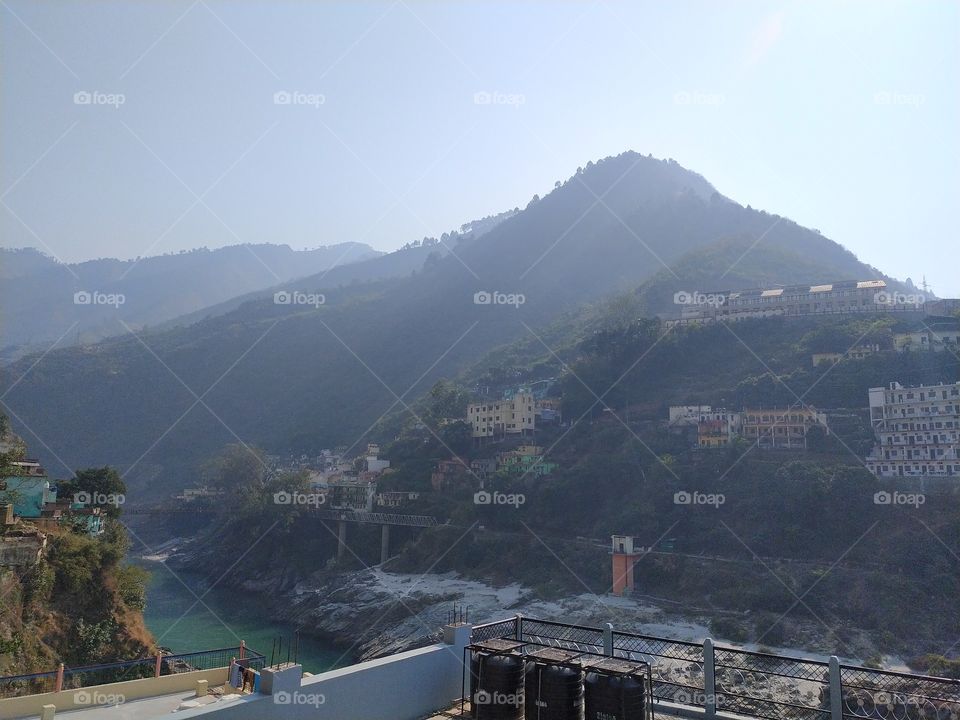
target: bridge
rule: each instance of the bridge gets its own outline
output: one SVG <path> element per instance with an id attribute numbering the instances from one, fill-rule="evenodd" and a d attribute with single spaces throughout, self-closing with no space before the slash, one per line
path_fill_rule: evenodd
<path id="1" fill-rule="evenodd" d="M 390 526 L 418 528 L 429 528 L 443 524 L 435 516 L 364 511 L 345 508 L 335 508 L 315 507 L 308 509 L 298 506 L 314 519 L 322 521 L 334 521 L 338 523 L 338 537 L 337 558 L 341 559 L 347 548 L 347 523 L 368 524 L 381 525 L 381 564 L 390 558 L 389 549 Z M 217 515 L 223 512 L 220 508 L 179 508 L 141 507 L 141 508 L 124 508 L 124 514 L 164 514 L 177 513 L 208 514 Z"/>
<path id="2" fill-rule="evenodd" d="M 338 539 L 337 556 L 340 560 L 347 548 L 347 523 L 374 524 L 380 525 L 381 531 L 381 564 L 389 559 L 389 547 L 390 527 L 394 526 L 424 528 L 433 527 L 440 524 L 436 517 L 431 516 L 359 511 L 350 509 L 324 508 L 317 508 L 309 511 L 310 515 L 320 520 L 333 521 L 338 521 Z"/>

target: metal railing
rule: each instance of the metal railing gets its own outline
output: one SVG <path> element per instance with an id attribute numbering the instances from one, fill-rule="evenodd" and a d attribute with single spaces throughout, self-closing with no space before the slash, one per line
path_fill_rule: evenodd
<path id="1" fill-rule="evenodd" d="M 157 676 L 227 667 L 232 658 L 244 658 L 244 665 L 259 671 L 265 664 L 265 655 L 243 645 L 210 650 L 175 654 L 166 654 L 124 661 L 73 667 L 64 666 L 59 669 L 38 673 L 0 677 L 0 698 L 24 696 L 64 690 L 69 690 Z"/>
<path id="2" fill-rule="evenodd" d="M 828 720 L 830 716 L 829 691 L 829 663 L 718 647 L 714 651 L 716 710 L 772 720 L 783 718 L 794 718 L 798 720 Z"/>
<path id="3" fill-rule="evenodd" d="M 652 672 L 654 698 L 661 701 L 703 707 L 706 701 L 704 673 L 704 646 L 698 644 L 650 636 L 644 636 L 621 632 L 612 632 L 613 642 L 613 654 L 618 657 L 644 661 L 650 664 Z"/>
<path id="4" fill-rule="evenodd" d="M 652 669 L 654 701 L 685 707 L 706 717 L 716 717 L 718 713 L 773 720 L 957 720 L 960 716 L 960 680 L 894 672 L 843 664 L 834 656 L 828 662 L 714 646 L 712 639 L 694 643 L 616 631 L 610 625 L 605 628 L 583 626 L 516 616 L 508 619 L 474 626 L 470 642 L 506 637 L 530 644 L 590 652 L 648 662 Z"/>
<path id="5" fill-rule="evenodd" d="M 840 664 L 839 673 L 842 692 L 840 705 L 843 720 L 868 718 L 872 720 L 893 720 L 901 718 L 924 720 L 946 720 L 960 717 L 960 681 L 934 677 L 885 671 Z"/>

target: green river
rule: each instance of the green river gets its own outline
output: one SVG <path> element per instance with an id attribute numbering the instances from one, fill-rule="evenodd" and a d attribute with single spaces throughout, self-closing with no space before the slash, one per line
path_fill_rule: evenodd
<path id="1" fill-rule="evenodd" d="M 283 636 L 283 656 L 286 660 L 288 642 L 294 638 L 296 628 L 270 619 L 261 603 L 251 600 L 247 594 L 226 588 L 215 587 L 205 595 L 199 577 L 178 571 L 176 576 L 161 562 L 136 558 L 129 561 L 151 572 L 147 593 L 147 605 L 144 613 L 146 624 L 160 645 L 170 648 L 176 653 L 213 649 L 238 645 L 241 638 L 247 646 L 266 655 L 269 663 L 273 641 Z M 350 656 L 342 650 L 301 634 L 299 658 L 306 672 L 317 673 L 350 663 Z M 197 596 L 202 597 L 203 604 L 197 603 Z"/>

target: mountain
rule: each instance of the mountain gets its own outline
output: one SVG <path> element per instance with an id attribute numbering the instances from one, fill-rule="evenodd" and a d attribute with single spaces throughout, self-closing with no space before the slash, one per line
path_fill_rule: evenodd
<path id="1" fill-rule="evenodd" d="M 14 250 L 0 249 L 0 305 L 2 309 L 0 343 L 7 357 L 42 348 L 60 339 L 61 343 L 94 342 L 106 336 L 125 332 L 122 322 L 139 329 L 227 300 L 232 297 L 291 279 L 377 256 L 377 252 L 365 244 L 350 242 L 298 252 L 285 245 L 236 245 L 213 250 L 202 249 L 135 260 L 100 259 L 66 265 L 32 248 Z"/>
<path id="2" fill-rule="evenodd" d="M 673 162 L 629 152 L 588 165 L 544 198 L 534 197 L 527 206 L 479 236 L 469 233 L 439 245 L 411 275 L 344 284 L 322 273 L 280 287 L 291 291 L 289 303 L 276 303 L 273 296 L 255 297 L 220 315 L 193 323 L 108 339 L 97 345 L 54 350 L 33 367 L 36 358 L 25 358 L 1 372 L 0 387 L 16 428 L 45 442 L 47 463 L 56 473 L 94 462 L 109 462 L 127 472 L 132 492 L 168 493 L 175 487 L 194 483 L 197 464 L 228 443 L 242 441 L 274 451 L 305 452 L 339 444 L 359 444 L 382 415 L 406 408 L 439 377 L 453 376 L 501 346 L 531 335 L 563 314 L 617 292 L 632 291 L 661 273 L 683 283 L 678 271 L 693 272 L 719 260 L 723 241 L 757 246 L 735 269 L 737 283 L 792 282 L 799 276 L 795 257 L 806 258 L 803 277 L 825 281 L 874 277 L 877 273 L 834 242 L 789 220 L 741 206 L 719 194 L 705 179 Z"/>
<path id="3" fill-rule="evenodd" d="M 461 243 L 479 238 L 520 210 L 514 209 L 463 224 L 459 230 L 443 234 L 440 239 L 430 238 L 408 243 L 396 251 L 382 254 L 367 260 L 333 267 L 300 283 L 306 287 L 324 287 L 333 288 L 360 283 L 408 276 L 422 268 L 429 255 L 443 256 Z M 173 319 L 160 327 L 185 326 L 206 318 L 224 314 L 249 301 L 265 298 L 290 287 L 284 283 L 233 297 L 228 300 Z"/>

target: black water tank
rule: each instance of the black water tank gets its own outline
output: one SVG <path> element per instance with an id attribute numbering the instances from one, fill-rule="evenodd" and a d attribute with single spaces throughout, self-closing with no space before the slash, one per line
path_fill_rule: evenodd
<path id="1" fill-rule="evenodd" d="M 594 668 L 585 676 L 585 720 L 642 720 L 644 716 L 646 697 L 645 682 L 642 676 L 610 672 L 601 668 Z"/>
<path id="2" fill-rule="evenodd" d="M 471 669 L 470 696 L 472 717 L 478 720 L 523 720 L 524 716 L 523 698 L 524 694 L 524 665 L 522 657 L 518 654 L 494 654 L 481 651 L 473 651 L 471 659 Z"/>
<path id="3" fill-rule="evenodd" d="M 527 661 L 525 683 L 525 720 L 584 720 L 584 674 L 581 668 L 554 664 L 537 660 Z"/>

